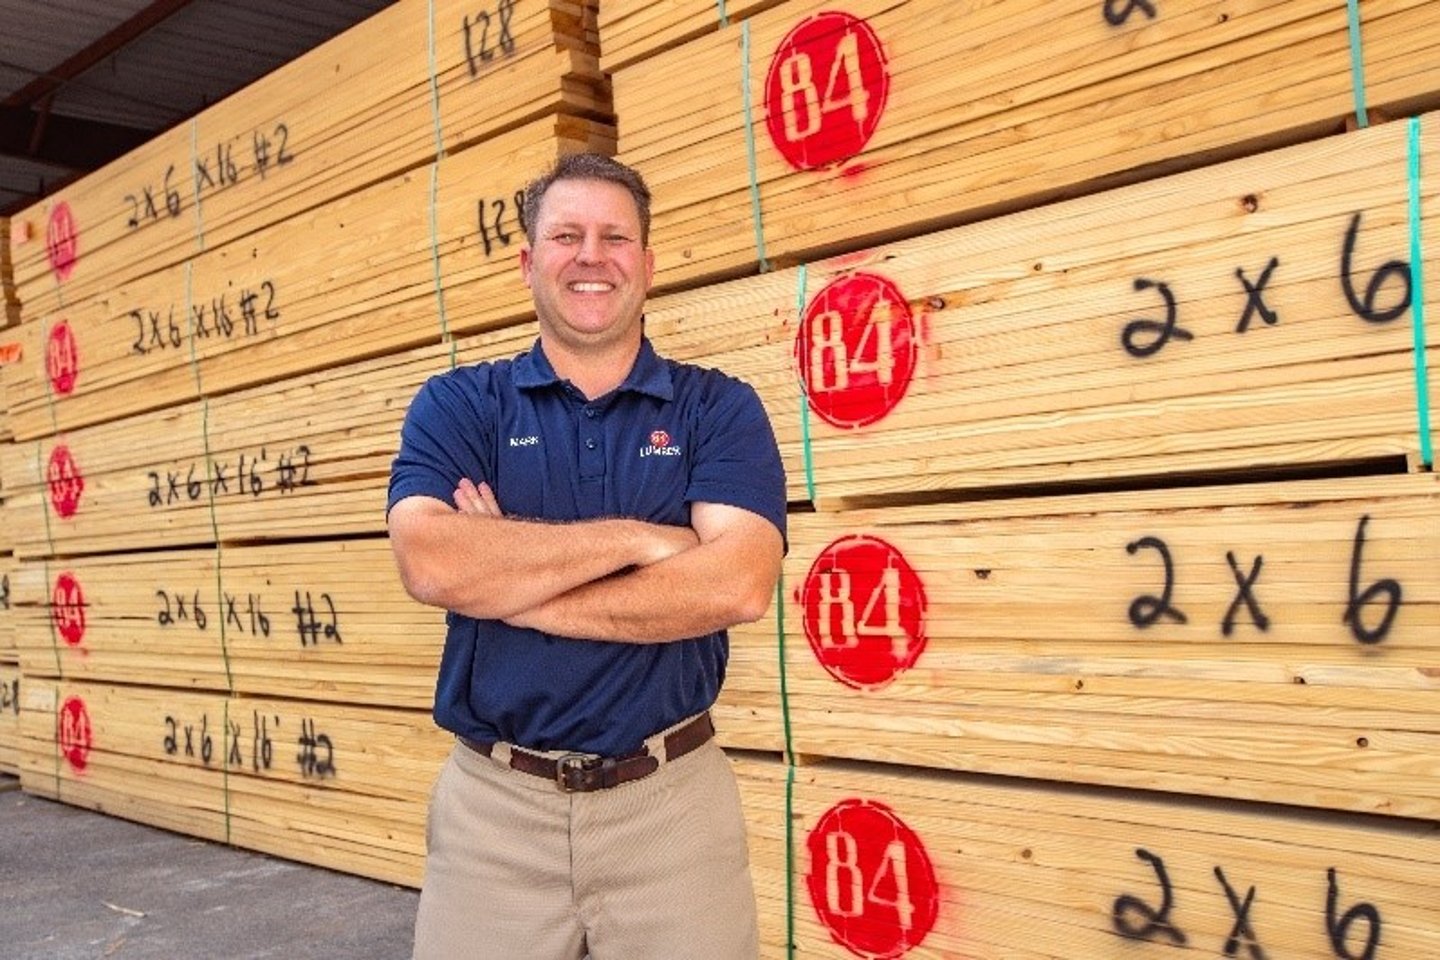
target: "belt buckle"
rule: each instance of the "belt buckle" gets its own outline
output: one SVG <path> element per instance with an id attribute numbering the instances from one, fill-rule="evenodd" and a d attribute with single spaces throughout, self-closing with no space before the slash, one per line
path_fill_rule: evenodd
<path id="1" fill-rule="evenodd" d="M 556 784 L 563 793 L 583 792 L 588 789 L 585 778 L 585 774 L 603 765 L 604 761 L 600 758 L 578 753 L 570 753 L 556 759 Z"/>

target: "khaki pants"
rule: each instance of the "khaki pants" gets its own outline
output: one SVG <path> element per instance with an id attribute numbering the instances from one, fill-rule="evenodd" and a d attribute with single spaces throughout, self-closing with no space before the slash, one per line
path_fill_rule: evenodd
<path id="1" fill-rule="evenodd" d="M 553 783 L 509 768 L 458 743 L 435 784 L 429 813 L 427 865 L 416 925 L 415 960 L 580 960 L 588 955 L 593 960 L 754 960 L 758 955 L 756 909 L 737 785 L 724 753 L 713 740 L 640 780 L 592 793 L 563 794 Z"/>

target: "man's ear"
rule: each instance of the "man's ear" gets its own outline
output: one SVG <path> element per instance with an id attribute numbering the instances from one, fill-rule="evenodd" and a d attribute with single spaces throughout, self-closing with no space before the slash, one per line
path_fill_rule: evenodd
<path id="1" fill-rule="evenodd" d="M 527 287 L 531 287 L 531 274 L 532 266 L 531 251 L 528 243 L 522 243 L 519 253 L 519 261 L 522 277 Z"/>
<path id="2" fill-rule="evenodd" d="M 647 246 L 644 251 L 645 255 L 645 268 L 646 290 L 648 291 L 653 285 L 653 279 L 655 268 L 655 259 L 653 247 Z"/>

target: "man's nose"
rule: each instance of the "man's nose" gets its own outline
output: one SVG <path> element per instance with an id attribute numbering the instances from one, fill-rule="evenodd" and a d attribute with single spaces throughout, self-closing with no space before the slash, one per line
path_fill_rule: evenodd
<path id="1" fill-rule="evenodd" d="M 583 235 L 576 253 L 576 260 L 581 263 L 594 264 L 603 262 L 607 258 L 602 236 L 598 233 L 587 233 Z"/>

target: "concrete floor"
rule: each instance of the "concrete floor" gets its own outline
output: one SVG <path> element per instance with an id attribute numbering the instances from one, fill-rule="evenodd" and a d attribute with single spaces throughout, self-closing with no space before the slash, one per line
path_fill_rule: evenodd
<path id="1" fill-rule="evenodd" d="M 409 957 L 418 892 L 175 834 L 22 794 L 15 779 L 0 775 L 0 956 L 12 960 L 235 960 L 261 958 L 285 960 L 402 960 Z"/>

